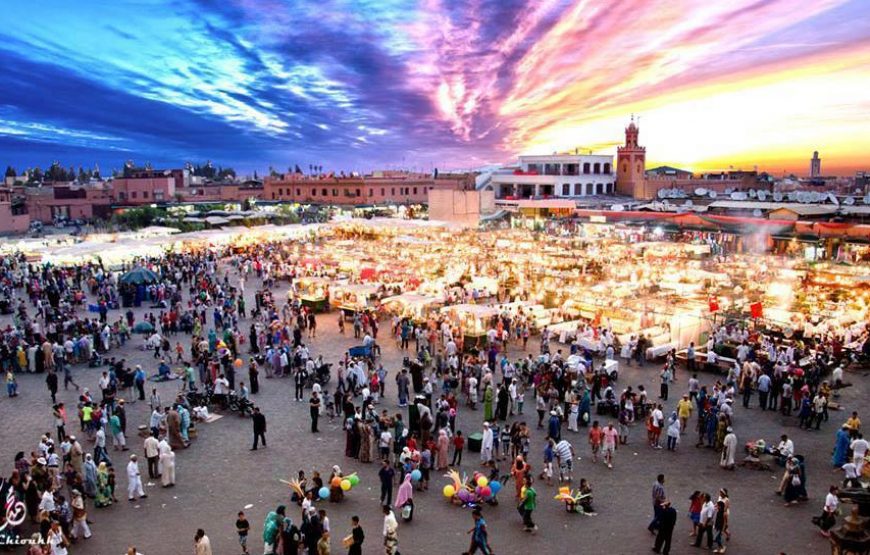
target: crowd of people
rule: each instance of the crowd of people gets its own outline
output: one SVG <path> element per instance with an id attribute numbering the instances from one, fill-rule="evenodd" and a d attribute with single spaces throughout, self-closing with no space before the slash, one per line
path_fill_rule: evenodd
<path id="1" fill-rule="evenodd" d="M 493 552 L 484 513 L 499 502 L 498 490 L 485 484 L 513 485 L 512 498 L 523 530 L 534 533 L 540 483 L 556 486 L 568 512 L 594 516 L 591 479 L 575 479 L 579 442 L 588 443 L 592 462 L 618 468 L 617 454 L 640 426 L 650 449 L 677 451 L 693 423 L 699 448 L 711 448 L 723 470 L 739 466 L 736 404 L 793 417 L 801 430 L 820 431 L 829 419 L 829 405 L 846 385 L 840 365 L 844 345 L 866 340 L 867 331 L 831 329 L 787 339 L 732 325 L 714 328 L 702 354 L 689 345 L 684 368 L 673 350 L 650 376 L 659 384 L 657 399 L 647 392 L 653 384 L 618 386 L 606 363 L 619 358 L 645 365 L 643 336 L 622 347 L 606 324 L 589 322 L 586 331 L 602 341 L 602 353 L 592 353 L 576 340 L 562 348 L 545 328 L 537 352 L 528 352 L 533 319 L 521 310 L 502 310 L 487 323 L 487 333 L 476 346 L 466 345 L 463 330 L 443 314 L 422 321 L 361 310 L 352 315 L 353 334 L 365 348 L 336 361 L 335 372 L 316 351 L 318 318 L 292 291 L 293 280 L 310 271 L 294 264 L 289 250 L 274 242 L 241 249 L 201 250 L 138 261 L 156 277 L 134 285 L 96 262 L 68 267 L 30 264 L 24 257 L 4 257 L 0 269 L 2 295 L 12 300 L 12 323 L 0 332 L 0 353 L 9 399 L 19 395 L 18 376 L 25 372 L 44 373 L 55 431 L 42 434 L 31 453 L 18 452 L 4 485 L 23 506 L 42 543 L 30 546 L 33 554 L 64 555 L 70 545 L 91 538 L 90 519 L 120 502 L 115 490 L 120 479 L 131 503 L 147 498 L 141 472 L 165 487 L 174 486 L 176 457 L 195 440 L 197 423 L 209 420 L 208 403 L 226 411 L 231 398 L 252 402 L 266 379 L 292 381 L 295 402 L 308 401 L 312 433 L 320 433 L 319 418 L 341 419 L 346 458 L 376 467 L 384 522 L 382 541 L 386 555 L 398 553 L 399 523 L 414 520 L 416 492 L 424 492 L 447 471 L 470 470 L 449 501 L 472 509 L 469 551 Z M 343 474 L 336 465 L 327 480 L 299 471 L 290 499 L 301 511 L 295 521 L 283 504 L 265 517 L 262 536 L 267 553 L 331 553 L 330 526 L 322 501 L 341 502 Z M 728 525 L 731 509 L 727 488 L 710 488 L 718 493 L 694 492 L 688 508 L 695 545 L 724 552 L 732 535 Z M 776 448 L 752 440 L 755 458 L 767 454 L 784 469 L 778 492 L 788 506 L 807 499 L 805 459 L 785 434 Z M 859 484 L 868 447 L 856 412 L 837 432 L 832 465 L 845 471 L 845 486 Z M 660 474 L 653 485 L 653 551 L 668 553 L 677 519 Z M 407 355 L 401 368 L 385 368 L 378 352 L 387 340 Z M 351 553 L 360 553 L 365 536 L 356 516 L 341 544 Z M 153 353 L 155 371 L 129 365 L 123 353 L 135 347 Z M 253 406 L 253 450 L 266 446 L 266 415 Z M 831 489 L 818 523 L 824 534 L 833 526 L 837 504 L 836 489 Z M 127 406 L 147 402 L 148 421 L 127 426 Z M 148 382 L 178 381 L 177 396 L 164 400 Z M 240 512 L 235 527 L 244 553 L 252 524 Z M 211 554 L 210 540 L 201 528 L 193 540 L 197 555 Z M 271 293 L 277 278 L 290 280 L 291 294 L 285 302 Z M 56 401 L 60 385 L 77 391 L 76 407 Z M 6 535 L 22 534 L 27 522 L 3 527 Z M 719 372 L 708 384 L 698 379 L 701 369 Z M 685 383 L 685 393 L 669 399 L 674 382 Z M 253 308 L 246 305 L 247 284 L 255 284 Z M 395 398 L 398 411 L 387 409 L 386 395 Z M 474 444 L 480 458 L 462 457 Z M 80 369 L 97 368 L 95 382 Z M 345 333 L 345 317 L 339 314 L 339 333 Z"/>

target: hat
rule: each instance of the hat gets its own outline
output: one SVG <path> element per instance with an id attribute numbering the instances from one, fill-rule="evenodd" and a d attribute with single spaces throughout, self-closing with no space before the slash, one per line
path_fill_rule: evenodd
<path id="1" fill-rule="evenodd" d="M 43 457 L 39 457 L 37 460 L 37 464 L 42 465 L 46 465 L 46 459 Z"/>
<path id="2" fill-rule="evenodd" d="M 729 426 L 730 427 L 727 427 L 726 431 L 729 433 L 733 432 L 733 428 Z"/>
<path id="3" fill-rule="evenodd" d="M 119 399 L 118 402 L 118 404 L 123 405 L 125 403 L 124 399 Z"/>

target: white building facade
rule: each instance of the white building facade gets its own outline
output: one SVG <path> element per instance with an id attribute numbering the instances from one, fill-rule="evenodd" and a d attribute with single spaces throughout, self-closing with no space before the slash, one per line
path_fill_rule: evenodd
<path id="1" fill-rule="evenodd" d="M 613 171 L 612 156 L 604 155 L 561 154 L 557 155 L 531 155 L 519 157 L 519 167 L 497 170 L 491 176 L 491 186 L 498 199 L 522 199 L 556 197 L 554 198 L 575 198 L 596 195 L 605 195 L 614 194 L 616 177 Z"/>

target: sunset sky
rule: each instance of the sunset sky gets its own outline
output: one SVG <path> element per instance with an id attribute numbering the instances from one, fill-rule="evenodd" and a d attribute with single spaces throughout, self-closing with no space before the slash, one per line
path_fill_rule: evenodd
<path id="1" fill-rule="evenodd" d="M 29 1 L 9 0 L 0 14 L 0 164 L 23 168 L 52 162 L 118 168 L 126 158 L 163 167 L 210 160 L 245 171 L 319 164 L 327 169 L 367 171 L 382 168 L 469 168 L 512 161 L 516 155 L 578 148 L 612 154 L 632 113 L 639 117 L 641 143 L 647 147 L 648 165 L 669 164 L 695 170 L 739 168 L 806 174 L 812 150 L 820 150 L 824 174 L 845 174 L 870 167 L 870 0 L 691 0 L 467 0 L 199 0 Z"/>

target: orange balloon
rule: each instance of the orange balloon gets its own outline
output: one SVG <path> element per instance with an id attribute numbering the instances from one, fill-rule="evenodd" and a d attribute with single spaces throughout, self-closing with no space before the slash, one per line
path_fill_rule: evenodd
<path id="1" fill-rule="evenodd" d="M 331 482 L 331 486 L 336 488 L 340 487 L 341 483 L 341 478 L 336 476 L 332 478 Z"/>

